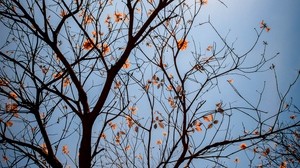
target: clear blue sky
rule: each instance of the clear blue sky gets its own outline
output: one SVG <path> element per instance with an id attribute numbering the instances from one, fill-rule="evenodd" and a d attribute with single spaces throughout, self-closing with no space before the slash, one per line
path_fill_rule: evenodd
<path id="1" fill-rule="evenodd" d="M 267 53 L 269 57 L 279 52 L 281 53 L 273 62 L 278 70 L 279 79 L 283 89 L 293 80 L 300 68 L 300 0 L 288 0 L 284 1 L 274 0 L 221 0 L 228 6 L 226 7 L 216 0 L 209 0 L 208 5 L 203 8 L 203 21 L 207 20 L 208 16 L 209 15 L 212 22 L 224 37 L 230 30 L 229 36 L 229 40 L 233 41 L 237 39 L 235 44 L 237 49 L 241 52 L 246 51 L 253 42 L 255 37 L 255 33 L 254 28 L 259 29 L 259 24 L 262 19 L 270 26 L 271 31 L 263 34 L 262 40 L 268 41 L 268 48 Z M 251 78 L 251 80 L 239 81 L 237 78 L 233 84 L 241 86 L 240 88 L 248 89 L 244 93 L 251 95 L 256 89 L 261 89 L 264 80 L 267 80 L 271 84 L 273 80 L 271 73 L 263 73 Z M 201 38 L 209 39 L 202 42 L 201 43 L 203 49 L 217 39 L 214 35 L 206 34 L 200 37 Z M 299 106 L 300 106 L 300 81 L 299 81 L 293 95 L 295 96 Z M 260 42 L 258 47 L 250 57 L 261 53 L 262 43 Z M 224 91 L 221 93 L 225 97 L 228 95 L 232 94 L 232 90 L 230 91 Z M 272 90 L 268 90 L 267 94 L 272 98 Z M 269 106 L 277 101 L 269 101 Z M 194 34 L 194 38 L 197 38 L 198 34 Z"/>

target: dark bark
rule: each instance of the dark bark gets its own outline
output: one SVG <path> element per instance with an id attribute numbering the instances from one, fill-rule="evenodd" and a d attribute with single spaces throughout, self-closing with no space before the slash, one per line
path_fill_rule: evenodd
<path id="1" fill-rule="evenodd" d="M 92 156 L 91 149 L 91 145 L 92 129 L 94 121 L 95 118 L 91 119 L 90 116 L 92 115 L 86 114 L 82 119 L 82 137 L 79 152 L 79 167 L 82 168 L 90 168 L 91 166 Z"/>

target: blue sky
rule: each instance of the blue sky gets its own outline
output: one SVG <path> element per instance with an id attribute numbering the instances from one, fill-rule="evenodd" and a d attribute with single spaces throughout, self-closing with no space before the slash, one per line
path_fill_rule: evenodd
<path id="1" fill-rule="evenodd" d="M 252 39 L 254 33 L 253 28 L 258 28 L 260 20 L 264 20 L 271 27 L 271 31 L 269 33 L 265 33 L 262 38 L 269 43 L 268 53 L 272 54 L 280 52 L 280 56 L 275 60 L 280 72 L 281 71 L 285 71 L 283 74 L 287 77 L 293 77 L 296 71 L 298 71 L 300 66 L 300 59 L 299 55 L 300 51 L 299 45 L 300 39 L 300 18 L 299 20 L 300 12 L 300 1 L 296 0 L 281 1 L 267 0 L 225 0 L 224 2 L 228 7 L 227 9 L 221 5 L 217 1 L 207 5 L 210 6 L 211 18 L 218 27 L 226 30 L 231 29 L 231 36 L 236 36 L 238 39 L 237 43 L 246 44 Z M 216 3 L 220 5 L 213 6 Z"/>
<path id="2" fill-rule="evenodd" d="M 242 53 L 248 49 L 254 41 L 256 33 L 254 29 L 255 27 L 259 31 L 259 24 L 261 20 L 265 21 L 271 29 L 271 31 L 262 35 L 261 40 L 254 51 L 249 55 L 254 58 L 256 54 L 260 54 L 263 48 L 262 41 L 268 41 L 268 47 L 266 53 L 268 58 L 279 52 L 279 56 L 270 62 L 271 63 L 275 64 L 278 75 L 279 82 L 284 90 L 292 80 L 293 80 L 300 69 L 300 19 L 299 20 L 300 12 L 300 1 L 298 0 L 279 1 L 275 0 L 222 0 L 228 6 L 226 7 L 217 0 L 210 0 L 207 6 L 204 7 L 202 20 L 205 21 L 209 16 L 211 21 L 223 37 L 228 34 L 229 43 L 235 41 L 235 49 L 241 53 Z M 270 73 L 264 73 L 257 75 L 249 81 L 254 83 L 258 82 L 254 89 L 258 89 L 259 84 L 263 84 L 263 81 L 269 81 L 270 84 L 274 83 L 274 76 Z M 300 83 L 299 81 L 293 93 L 300 93 Z M 205 40 L 208 37 L 214 37 L 211 35 L 205 35 Z M 300 98 L 297 94 L 293 95 L 298 96 Z"/>
<path id="3" fill-rule="evenodd" d="M 256 35 L 254 28 L 259 29 L 259 24 L 262 19 L 271 27 L 271 31 L 267 33 L 264 33 L 261 40 L 268 41 L 268 46 L 267 53 L 269 57 L 279 52 L 281 53 L 276 59 L 272 61 L 278 69 L 279 81 L 282 85 L 284 89 L 294 78 L 297 72 L 300 68 L 300 21 L 299 17 L 300 11 L 300 0 L 289 0 L 285 1 L 273 0 L 222 0 L 228 6 L 226 7 L 216 0 L 209 0 L 208 5 L 204 7 L 202 20 L 206 21 L 209 15 L 212 22 L 224 37 L 229 32 L 228 39 L 232 42 L 236 40 L 235 45 L 238 51 L 242 53 L 248 49 L 254 41 Z M 235 79 L 234 84 L 239 86 L 245 94 L 247 94 L 251 97 L 253 92 L 256 89 L 262 89 L 263 81 L 266 80 L 271 84 L 274 79 L 271 73 L 261 73 L 260 75 L 254 76 L 249 80 L 247 79 L 243 80 Z M 200 43 L 202 48 L 204 48 L 213 42 L 218 40 L 216 36 L 205 32 L 205 33 L 199 35 L 197 34 L 193 35 L 194 38 L 200 38 L 207 39 Z M 262 42 L 260 41 L 257 47 L 250 57 L 260 54 L 262 49 Z M 298 103 L 300 98 L 296 93 L 300 93 L 300 82 L 297 82 L 298 87 L 294 90 L 294 96 L 297 96 Z M 228 91 L 226 90 L 221 93 L 223 97 L 233 94 L 232 90 Z M 266 92 L 270 97 L 274 94 L 272 88 Z M 271 105 L 277 101 L 267 101 L 268 105 Z"/>

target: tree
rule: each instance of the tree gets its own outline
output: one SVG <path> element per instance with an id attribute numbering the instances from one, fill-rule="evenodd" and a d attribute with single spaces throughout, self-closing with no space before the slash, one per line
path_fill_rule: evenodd
<path id="1" fill-rule="evenodd" d="M 197 162 L 221 167 L 227 165 L 228 158 L 244 151 L 249 158 L 249 166 L 260 162 L 255 156 L 269 156 L 269 152 L 256 149 L 275 141 L 274 137 L 290 137 L 290 132 L 299 128 L 299 121 L 296 117 L 291 123 L 281 116 L 286 113 L 298 114 L 299 110 L 288 97 L 290 90 L 297 82 L 299 75 L 284 94 L 278 90 L 278 107 L 267 109 L 262 105 L 265 87 L 260 90 L 256 101 L 246 97 L 234 83 L 234 78 L 243 77 L 268 69 L 275 72 L 275 66 L 268 63 L 277 55 L 269 57 L 264 53 L 268 43 L 263 44 L 264 49 L 254 62 L 249 63 L 248 57 L 261 41 L 261 35 L 271 30 L 263 20 L 259 28 L 255 29 L 256 39 L 246 52 L 238 53 L 228 39 L 221 34 L 209 19 L 205 22 L 199 22 L 200 13 L 208 2 L 204 0 L 194 1 L 155 0 L 141 1 L 112 1 L 76 0 L 72 1 L 50 0 L 14 0 L 8 1 L 0 0 L 1 27 L 6 27 L 4 34 L 7 38 L 0 51 L 2 65 L 0 73 L 1 114 L 0 135 L 1 151 L 4 161 L 2 166 L 15 167 L 64 167 L 71 165 L 79 167 L 196 167 Z M 212 42 L 201 51 L 200 41 L 192 35 L 203 26 L 208 26 L 219 38 L 218 42 Z M 211 98 L 211 94 L 218 93 L 225 81 L 240 100 L 238 104 L 229 99 Z M 275 142 L 284 145 L 282 141 Z"/>

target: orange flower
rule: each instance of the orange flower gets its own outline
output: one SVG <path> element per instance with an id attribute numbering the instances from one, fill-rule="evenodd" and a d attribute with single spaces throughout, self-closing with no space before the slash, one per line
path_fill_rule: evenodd
<path id="1" fill-rule="evenodd" d="M 87 39 L 88 40 L 84 41 L 83 45 L 83 49 L 88 50 L 90 50 L 94 48 L 94 41 L 92 38 L 91 40 Z"/>
<path id="2" fill-rule="evenodd" d="M 65 144 L 62 148 L 62 152 L 65 154 L 69 154 L 68 146 L 66 145 Z"/>
<path id="3" fill-rule="evenodd" d="M 183 50 L 182 51 L 187 49 L 188 41 L 183 39 L 179 39 L 181 40 L 177 41 L 177 46 L 179 50 Z"/>
<path id="4" fill-rule="evenodd" d="M 247 146 L 245 143 L 241 143 L 243 144 L 240 144 L 240 149 L 244 150 L 245 148 L 246 150 Z"/>
<path id="5" fill-rule="evenodd" d="M 130 68 L 131 65 L 129 60 L 127 59 L 123 66 L 124 69 L 126 69 Z"/>

